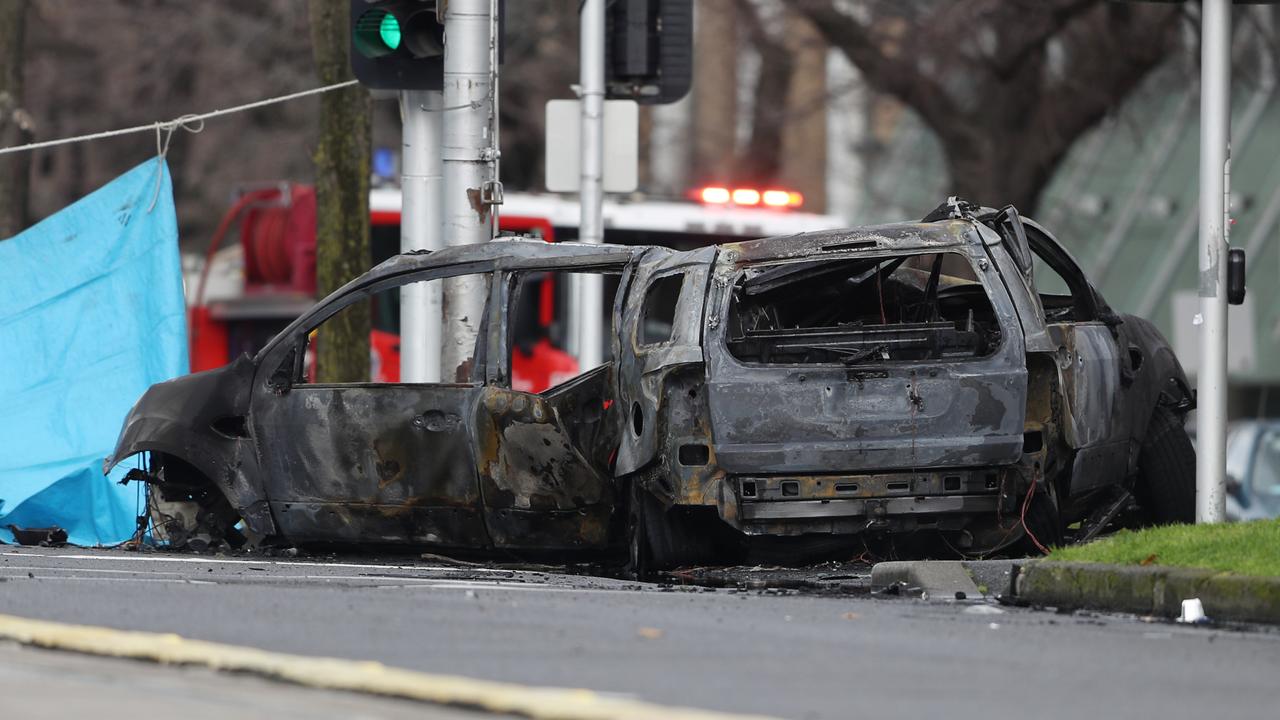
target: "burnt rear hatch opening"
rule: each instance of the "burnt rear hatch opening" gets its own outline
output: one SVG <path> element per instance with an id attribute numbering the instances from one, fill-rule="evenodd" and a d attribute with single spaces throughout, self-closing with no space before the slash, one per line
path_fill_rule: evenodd
<path id="1" fill-rule="evenodd" d="M 740 361 L 769 364 L 836 364 L 855 365 L 894 361 L 916 361 L 985 357 L 999 346 L 1001 331 L 989 298 L 968 258 L 961 253 L 945 252 L 808 261 L 747 268 L 734 285 L 728 315 L 727 349 Z"/>

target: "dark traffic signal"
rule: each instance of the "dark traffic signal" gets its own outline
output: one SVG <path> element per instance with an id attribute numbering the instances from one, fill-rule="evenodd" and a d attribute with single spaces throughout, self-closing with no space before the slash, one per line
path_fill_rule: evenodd
<path id="1" fill-rule="evenodd" d="M 363 85 L 378 89 L 443 89 L 443 18 L 437 14 L 437 0 L 350 0 L 351 49 L 350 55 L 353 74 Z"/>
<path id="2" fill-rule="evenodd" d="M 688 93 L 692 79 L 693 0 L 614 0 L 608 7 L 606 17 L 606 96 L 611 99 L 632 99 L 642 104 L 662 104 L 675 102 Z"/>

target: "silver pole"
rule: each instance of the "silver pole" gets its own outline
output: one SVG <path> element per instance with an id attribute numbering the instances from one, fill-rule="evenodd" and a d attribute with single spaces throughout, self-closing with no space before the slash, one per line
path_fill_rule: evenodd
<path id="1" fill-rule="evenodd" d="M 444 40 L 442 149 L 444 189 L 443 229 L 445 244 L 451 246 L 488 242 L 493 236 L 492 196 L 498 193 L 494 169 L 497 154 L 493 104 L 496 89 L 491 60 L 493 39 L 491 0 L 450 0 L 446 7 Z M 443 315 L 442 379 L 447 382 L 468 382 L 486 299 L 486 284 L 480 276 L 450 278 L 444 282 Z"/>
<path id="2" fill-rule="evenodd" d="M 583 0 L 580 18 L 580 72 L 581 106 L 580 195 L 580 213 L 579 242 L 598 244 L 603 242 L 603 124 L 605 89 L 605 0 Z M 601 365 L 602 359 L 602 278 L 595 274 L 576 275 L 574 297 L 570 304 L 571 326 L 578 327 L 575 350 L 582 371 Z"/>
<path id="3" fill-rule="evenodd" d="M 1231 0 L 1204 0 L 1202 5 L 1200 183 L 1199 243 L 1200 359 L 1197 383 L 1198 402 L 1197 421 L 1197 522 L 1223 522 L 1225 513 L 1225 474 L 1227 359 L 1227 322 L 1225 288 L 1229 225 L 1227 218 L 1229 188 Z"/>
<path id="4" fill-rule="evenodd" d="M 409 90 L 399 93 L 402 122 L 402 182 L 401 252 L 425 249 L 435 251 L 443 247 L 441 218 L 443 201 L 443 185 L 441 151 L 441 122 L 442 92 Z M 441 377 L 441 290 L 439 281 L 402 286 L 400 296 L 401 381 L 411 383 L 438 383 Z"/>

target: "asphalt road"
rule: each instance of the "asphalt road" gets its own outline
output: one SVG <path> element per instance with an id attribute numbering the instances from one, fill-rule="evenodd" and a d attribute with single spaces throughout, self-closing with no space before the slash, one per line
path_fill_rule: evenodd
<path id="1" fill-rule="evenodd" d="M 0 614 L 169 633 L 284 652 L 374 660 L 414 669 L 536 685 L 583 687 L 667 704 L 799 718 L 833 718 L 924 715 L 952 718 L 985 718 L 1004 712 L 1040 718 L 1123 717 L 1272 717 L 1280 705 L 1280 633 L 1272 630 L 1189 627 L 1134 618 L 916 600 L 698 588 L 668 588 L 624 581 L 482 567 L 458 568 L 422 561 L 393 563 L 232 558 L 0 547 Z"/>

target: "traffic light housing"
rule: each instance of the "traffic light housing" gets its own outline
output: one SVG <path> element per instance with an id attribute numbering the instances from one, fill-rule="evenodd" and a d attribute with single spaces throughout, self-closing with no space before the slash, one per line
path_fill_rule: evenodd
<path id="1" fill-rule="evenodd" d="M 375 89 L 404 90 L 440 90 L 443 86 L 443 19 L 438 12 L 438 0 L 350 0 L 350 60 L 353 73 L 362 84 Z"/>
<path id="2" fill-rule="evenodd" d="M 692 82 L 693 56 L 693 0 L 614 0 L 608 7 L 606 15 L 606 97 L 612 99 L 631 99 L 643 104 L 663 104 L 676 102 L 688 92 Z"/>

